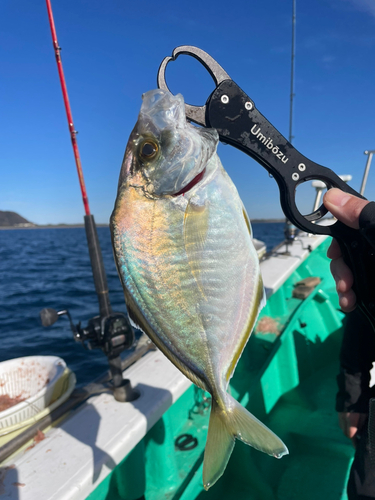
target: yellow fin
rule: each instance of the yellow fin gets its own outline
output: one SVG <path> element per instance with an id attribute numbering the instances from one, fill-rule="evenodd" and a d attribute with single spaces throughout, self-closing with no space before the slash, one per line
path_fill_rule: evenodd
<path id="1" fill-rule="evenodd" d="M 189 201 L 185 211 L 184 220 L 184 240 L 185 248 L 190 268 L 199 289 L 205 299 L 206 298 L 201 280 L 202 262 L 202 252 L 204 248 L 207 236 L 209 225 L 209 207 L 206 205 L 197 205 Z"/>
<path id="2" fill-rule="evenodd" d="M 233 449 L 235 440 L 238 439 L 251 446 L 276 458 L 280 458 L 289 452 L 287 448 L 280 438 L 276 435 L 248 411 L 230 395 L 225 394 L 226 402 L 229 408 L 223 409 L 217 404 L 214 398 L 212 398 L 212 405 L 203 468 L 203 484 L 207 491 L 223 474 Z"/>
<path id="3" fill-rule="evenodd" d="M 281 439 L 246 409 L 230 395 L 226 393 L 226 397 L 231 406 L 231 411 L 226 413 L 228 420 L 228 426 L 235 438 L 240 440 L 256 449 L 276 458 L 280 458 L 289 453 L 287 448 Z"/>
<path id="4" fill-rule="evenodd" d="M 249 217 L 248 216 L 247 212 L 244 206 L 245 205 L 242 205 L 242 209 L 244 218 L 245 219 L 246 225 L 249 231 L 250 237 L 252 237 L 252 228 Z"/>
<path id="5" fill-rule="evenodd" d="M 203 468 L 203 480 L 204 488 L 207 490 L 221 477 L 224 472 L 234 447 L 235 442 L 235 438 L 230 432 L 222 415 L 222 411 L 216 402 L 214 398 L 212 398 L 212 403 L 206 447 L 205 448 Z"/>
<path id="6" fill-rule="evenodd" d="M 248 322 L 244 330 L 242 337 L 242 341 L 238 345 L 237 350 L 233 353 L 233 357 L 228 370 L 226 374 L 226 380 L 229 381 L 235 369 L 241 355 L 249 339 L 252 332 L 261 309 L 265 306 L 266 302 L 266 297 L 262 278 L 260 274 L 259 276 L 255 296 L 254 306 L 249 317 Z"/>

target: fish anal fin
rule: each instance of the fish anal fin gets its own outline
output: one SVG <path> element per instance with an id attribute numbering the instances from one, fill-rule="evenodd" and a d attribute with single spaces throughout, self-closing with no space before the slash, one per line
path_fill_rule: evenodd
<path id="1" fill-rule="evenodd" d="M 249 339 L 255 325 L 257 319 L 261 310 L 266 304 L 266 297 L 262 278 L 260 274 L 258 280 L 255 293 L 254 305 L 250 312 L 247 323 L 241 336 L 241 341 L 238 345 L 236 350 L 233 354 L 233 357 L 226 373 L 226 380 L 229 381 L 231 377 L 234 372 L 241 355 Z"/>

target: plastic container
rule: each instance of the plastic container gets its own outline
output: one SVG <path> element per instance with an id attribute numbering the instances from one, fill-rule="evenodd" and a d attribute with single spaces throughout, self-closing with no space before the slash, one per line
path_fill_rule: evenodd
<path id="1" fill-rule="evenodd" d="M 6 434 L 16 429 L 32 423 L 51 411 L 69 397 L 75 386 L 76 380 L 74 373 L 66 367 L 64 360 L 55 356 L 31 356 L 10 360 L 0 363 L 0 402 L 7 404 L 17 399 L 21 401 L 0 412 L 0 434 Z"/>

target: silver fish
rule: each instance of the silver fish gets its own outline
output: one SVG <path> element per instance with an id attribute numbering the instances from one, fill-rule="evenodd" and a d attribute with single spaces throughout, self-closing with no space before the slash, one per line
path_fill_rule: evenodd
<path id="1" fill-rule="evenodd" d="M 217 153 L 218 135 L 216 130 L 197 128 L 186 121 L 183 97 L 161 90 L 154 90 L 144 94 L 138 121 L 129 139 L 121 171 L 116 202 L 111 218 L 111 230 L 115 258 L 130 316 L 158 347 L 192 382 L 212 395 L 212 405 L 203 468 L 203 482 L 206 489 L 213 485 L 223 473 L 237 439 L 278 458 L 289 452 L 282 441 L 227 393 L 229 381 L 253 328 L 260 309 L 265 301 L 257 254 L 252 244 L 250 223 L 235 186 L 222 166 Z"/>

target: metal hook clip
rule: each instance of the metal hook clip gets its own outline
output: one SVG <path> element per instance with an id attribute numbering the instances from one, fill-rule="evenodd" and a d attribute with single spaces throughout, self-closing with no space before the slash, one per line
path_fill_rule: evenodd
<path id="1" fill-rule="evenodd" d="M 166 83 L 165 76 L 166 67 L 170 61 L 175 61 L 180 54 L 189 55 L 198 60 L 207 70 L 213 79 L 217 87 L 222 82 L 225 80 L 232 80 L 226 72 L 211 56 L 201 49 L 193 46 L 188 46 L 184 45 L 174 49 L 171 57 L 165 57 L 160 66 L 158 71 L 157 80 L 158 87 L 163 90 L 170 91 Z M 194 106 L 189 104 L 185 104 L 186 115 L 189 120 L 206 127 L 206 105 L 202 106 Z"/>

